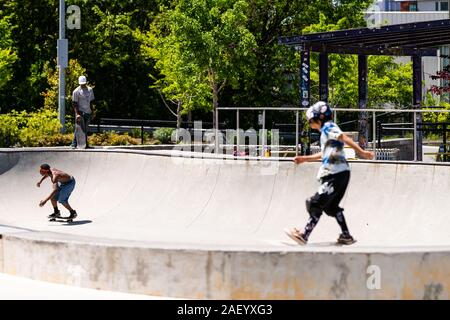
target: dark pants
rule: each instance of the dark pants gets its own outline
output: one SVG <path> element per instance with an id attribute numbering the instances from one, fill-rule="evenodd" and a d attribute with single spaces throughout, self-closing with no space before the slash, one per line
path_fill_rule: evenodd
<path id="1" fill-rule="evenodd" d="M 339 205 L 346 191 L 350 178 L 350 170 L 342 172 L 324 177 L 321 181 L 322 183 L 317 193 L 312 197 L 306 201 L 307 210 L 312 217 L 319 219 L 323 212 L 332 217 L 336 217 L 338 213 L 343 211 L 343 209 L 339 207 Z"/>
<path id="2" fill-rule="evenodd" d="M 91 120 L 91 114 L 80 112 L 81 117 L 80 122 L 80 124 L 86 136 L 86 147 L 88 147 L 88 140 L 87 138 L 89 125 Z M 76 135 L 74 132 L 74 137 L 73 139 L 72 146 L 75 147 L 77 146 Z M 75 128 L 77 124 L 75 119 L 75 121 Z"/>

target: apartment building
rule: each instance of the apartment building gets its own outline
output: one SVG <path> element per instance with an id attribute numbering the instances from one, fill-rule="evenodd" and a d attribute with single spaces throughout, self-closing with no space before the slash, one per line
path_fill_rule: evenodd
<path id="1" fill-rule="evenodd" d="M 434 11 L 449 11 L 449 0 L 427 0 L 413 1 L 391 0 L 385 0 L 381 1 L 377 1 L 382 11 L 388 11 L 407 12 Z"/>

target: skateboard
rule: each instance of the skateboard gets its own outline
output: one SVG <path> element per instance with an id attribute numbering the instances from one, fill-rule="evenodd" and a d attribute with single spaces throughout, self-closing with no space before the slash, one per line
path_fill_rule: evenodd
<path id="1" fill-rule="evenodd" d="M 83 126 L 79 123 L 76 124 L 75 133 L 77 145 L 77 149 L 86 149 L 86 135 L 83 129 Z M 84 120 L 79 120 L 82 121 Z"/>
<path id="2" fill-rule="evenodd" d="M 49 222 L 68 222 L 72 223 L 75 218 L 63 217 L 59 217 L 57 218 L 49 218 Z"/>

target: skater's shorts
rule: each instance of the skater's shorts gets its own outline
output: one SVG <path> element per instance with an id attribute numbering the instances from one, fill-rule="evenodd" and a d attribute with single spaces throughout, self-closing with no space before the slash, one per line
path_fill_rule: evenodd
<path id="1" fill-rule="evenodd" d="M 67 204 L 70 196 L 73 191 L 75 187 L 76 182 L 74 178 L 72 176 L 72 179 L 66 183 L 59 183 L 58 188 L 58 190 L 54 197 L 55 200 L 62 204 Z"/>

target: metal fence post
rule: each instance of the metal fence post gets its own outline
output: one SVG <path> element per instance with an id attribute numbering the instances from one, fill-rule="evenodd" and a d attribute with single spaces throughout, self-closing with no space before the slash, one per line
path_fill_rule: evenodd
<path id="1" fill-rule="evenodd" d="M 296 145 L 295 146 L 296 156 L 300 155 L 299 154 L 299 111 L 296 111 L 296 119 L 295 136 L 296 134 L 295 141 Z"/>
<path id="2" fill-rule="evenodd" d="M 373 136 L 372 142 L 373 146 L 373 151 L 375 154 L 375 161 L 376 159 L 376 113 L 375 111 L 371 114 L 373 114 L 373 122 L 372 126 Z"/>
<path id="3" fill-rule="evenodd" d="M 215 153 L 218 154 L 219 152 L 219 146 L 220 146 L 219 142 L 218 138 L 219 140 L 219 110 L 216 109 L 216 120 L 215 137 Z"/>
<path id="4" fill-rule="evenodd" d="M 236 149 L 238 154 L 239 154 L 240 148 L 240 128 L 239 117 L 240 119 L 239 109 L 237 109 L 236 116 L 236 120 L 237 126 L 236 124 L 237 129 L 236 133 L 237 137 L 237 147 Z"/>
<path id="5" fill-rule="evenodd" d="M 442 125 L 443 129 L 443 138 L 444 152 L 444 156 L 443 158 L 444 162 L 447 162 L 448 157 L 447 156 L 447 125 L 448 125 L 447 123 L 443 123 Z"/>
<path id="6" fill-rule="evenodd" d="M 414 153 L 414 161 L 417 161 L 418 157 L 417 156 L 417 122 L 417 114 L 415 111 L 413 114 L 414 133 L 413 141 L 414 145 L 414 149 L 413 147 Z"/>

